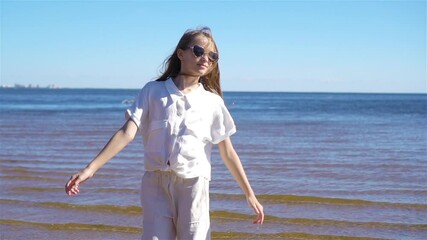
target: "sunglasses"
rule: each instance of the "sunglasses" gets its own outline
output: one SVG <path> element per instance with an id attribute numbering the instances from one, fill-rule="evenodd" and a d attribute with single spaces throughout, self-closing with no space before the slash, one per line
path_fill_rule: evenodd
<path id="1" fill-rule="evenodd" d="M 205 49 L 202 47 L 198 45 L 194 45 L 194 46 L 188 48 L 191 48 L 193 53 L 196 57 L 200 57 L 205 55 Z M 219 57 L 218 53 L 211 51 L 210 52 L 206 54 L 208 54 L 208 58 L 210 62 L 214 63 L 214 62 L 218 61 Z"/>

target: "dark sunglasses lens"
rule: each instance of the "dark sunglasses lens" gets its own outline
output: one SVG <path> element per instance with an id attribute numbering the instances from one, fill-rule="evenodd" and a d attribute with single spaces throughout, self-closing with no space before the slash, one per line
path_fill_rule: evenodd
<path id="1" fill-rule="evenodd" d="M 213 62 L 218 60 L 218 54 L 214 52 L 210 52 L 209 55 L 209 59 Z"/>
<path id="2" fill-rule="evenodd" d="M 204 53 L 204 48 L 201 47 L 197 45 L 196 44 L 193 48 L 193 52 L 196 57 L 199 57 L 203 55 Z"/>

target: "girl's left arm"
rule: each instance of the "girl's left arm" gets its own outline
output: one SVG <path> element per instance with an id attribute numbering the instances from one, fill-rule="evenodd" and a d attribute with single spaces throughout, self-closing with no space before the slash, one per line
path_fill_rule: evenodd
<path id="1" fill-rule="evenodd" d="M 253 223 L 256 224 L 262 224 L 264 220 L 264 216 L 263 207 L 258 201 L 252 188 L 248 180 L 241 162 L 234 148 L 230 138 L 227 138 L 218 144 L 219 151 L 222 158 L 226 166 L 229 170 L 243 191 L 246 196 L 247 202 L 249 206 L 253 209 L 257 216 Z"/>

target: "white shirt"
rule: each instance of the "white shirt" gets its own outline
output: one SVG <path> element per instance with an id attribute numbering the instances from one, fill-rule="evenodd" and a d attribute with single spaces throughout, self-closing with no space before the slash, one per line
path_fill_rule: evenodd
<path id="1" fill-rule="evenodd" d="M 198 88 L 185 95 L 177 88 L 171 78 L 165 81 L 153 81 L 146 84 L 139 93 L 134 103 L 126 112 L 126 116 L 134 121 L 142 134 L 144 146 L 144 166 L 147 171 L 173 171 L 182 178 L 206 177 L 209 181 L 211 177 L 211 153 L 213 144 L 217 144 L 236 132 L 234 122 L 221 97 L 204 89 L 201 83 Z"/>

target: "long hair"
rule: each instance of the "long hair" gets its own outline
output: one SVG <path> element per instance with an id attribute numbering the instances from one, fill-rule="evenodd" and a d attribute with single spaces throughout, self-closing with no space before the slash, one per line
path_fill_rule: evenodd
<path id="1" fill-rule="evenodd" d="M 198 29 L 192 30 L 187 30 L 183 35 L 177 45 L 174 51 L 164 62 L 164 71 L 161 75 L 156 81 L 164 81 L 171 77 L 176 77 L 180 72 L 181 68 L 181 64 L 180 60 L 177 55 L 177 49 L 187 49 L 195 37 L 201 35 L 209 39 L 209 40 L 214 46 L 216 52 L 218 52 L 218 49 L 212 35 L 211 29 L 207 27 L 203 27 Z M 220 72 L 219 68 L 218 61 L 211 64 L 212 65 L 209 71 L 204 75 L 200 77 L 200 81 L 206 90 L 217 94 L 222 97 L 222 92 L 220 84 Z"/>

